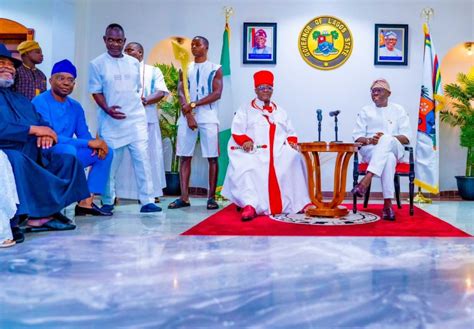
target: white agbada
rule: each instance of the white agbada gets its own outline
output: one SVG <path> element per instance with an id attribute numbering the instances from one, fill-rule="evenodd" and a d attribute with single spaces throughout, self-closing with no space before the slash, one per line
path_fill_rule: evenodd
<path id="1" fill-rule="evenodd" d="M 362 162 L 370 164 L 367 170 L 381 178 L 382 190 L 384 198 L 393 198 L 394 194 L 394 180 L 395 169 L 397 161 L 408 161 L 405 157 L 407 154 L 404 150 L 404 146 L 393 136 L 404 135 L 409 140 L 411 140 L 411 131 L 409 117 L 407 113 L 403 107 L 397 104 L 388 102 L 387 107 L 376 107 L 375 104 L 364 106 L 358 114 L 352 136 L 354 141 L 361 137 L 372 138 L 378 131 L 384 134 L 380 139 L 377 145 L 368 145 L 361 148 L 359 152 L 362 158 Z"/>
<path id="2" fill-rule="evenodd" d="M 232 149 L 238 146 L 232 137 L 228 142 L 229 165 L 221 194 L 240 207 L 248 205 L 253 206 L 258 214 L 270 214 L 269 181 L 271 145 L 270 136 L 270 125 L 264 114 L 262 101 L 254 100 L 257 109 L 250 103 L 239 108 L 233 120 L 231 129 L 233 135 L 246 135 L 254 141 L 254 152 L 247 153 L 241 149 Z M 287 137 L 296 136 L 292 125 L 285 110 L 272 104 L 273 112 L 267 115 L 270 121 L 276 123 L 276 128 L 273 143 L 273 161 L 276 175 L 281 194 L 282 208 L 282 213 L 295 213 L 302 210 L 310 201 L 308 194 L 308 188 L 306 174 L 306 168 L 303 158 L 300 153 L 292 148 L 287 141 Z M 267 148 L 257 148 L 265 144 Z"/>
<path id="3" fill-rule="evenodd" d="M 117 58 L 110 56 L 107 52 L 90 61 L 89 76 L 89 91 L 91 94 L 102 93 L 104 96 L 109 106 L 116 105 L 120 106 L 119 111 L 125 113 L 127 119 L 118 120 L 111 117 L 98 106 L 98 124 L 99 134 L 111 148 L 116 149 L 136 141 L 147 139 L 147 124 L 145 110 L 142 104 L 140 90 L 141 86 L 140 71 L 140 65 L 137 59 L 127 55 Z"/>
<path id="4" fill-rule="evenodd" d="M 155 197 L 161 197 L 166 184 L 161 133 L 159 122 L 159 111 L 156 107 L 156 103 L 151 105 L 145 106 L 148 126 L 148 150 L 151 166 L 151 171 L 153 187 L 153 192 Z M 117 175 L 122 178 L 116 182 L 116 193 L 119 198 L 138 199 L 138 193 L 135 176 L 129 152 L 125 150 L 122 162 L 118 170 Z M 165 98 L 169 93 L 160 68 L 145 64 L 142 60 L 140 64 L 142 87 L 139 93 L 141 97 L 146 97 L 159 91 L 165 92 Z"/>
<path id="5" fill-rule="evenodd" d="M 11 165 L 5 153 L 0 150 L 0 184 L 1 188 L 0 199 L 0 243 L 12 239 L 12 234 L 10 224 L 10 219 L 14 217 L 17 209 L 17 204 L 19 204 L 15 181 Z"/>

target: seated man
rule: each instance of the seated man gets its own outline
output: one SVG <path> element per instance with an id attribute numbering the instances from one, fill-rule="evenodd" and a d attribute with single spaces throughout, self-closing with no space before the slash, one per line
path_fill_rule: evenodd
<path id="1" fill-rule="evenodd" d="M 254 74 L 256 98 L 238 110 L 232 122 L 232 137 L 228 143 L 229 163 L 223 189 L 221 194 L 243 209 L 242 214 L 242 221 L 250 220 L 259 214 L 295 213 L 302 210 L 310 202 L 305 171 L 306 167 L 301 156 L 297 150 L 297 139 L 292 125 L 285 110 L 271 101 L 273 89 L 273 74 L 268 71 L 260 71 Z"/>
<path id="2" fill-rule="evenodd" d="M 381 178 L 382 189 L 384 201 L 383 214 L 383 219 L 392 221 L 395 220 L 395 214 L 392 208 L 392 202 L 391 200 L 394 196 L 394 178 L 397 161 L 402 159 L 405 155 L 404 144 L 408 144 L 411 136 L 410 124 L 408 115 L 404 108 L 400 105 L 388 102 L 388 99 L 391 94 L 390 87 L 387 81 L 383 79 L 379 79 L 374 81 L 371 87 L 371 96 L 375 105 L 369 105 L 362 108 L 358 115 L 353 133 L 353 140 L 364 145 L 360 150 L 362 162 L 369 164 L 365 177 L 352 189 L 352 193 L 360 197 L 366 193 L 367 188 L 370 184 L 373 176 Z"/>
<path id="3" fill-rule="evenodd" d="M 58 143 L 48 151 L 59 154 L 70 154 L 76 156 L 84 167 L 91 166 L 88 179 L 88 186 L 92 196 L 79 202 L 75 209 L 75 216 L 89 215 L 100 216 L 112 216 L 111 212 L 103 211 L 93 203 L 94 194 L 103 194 L 109 176 L 112 158 L 112 151 L 102 139 L 93 139 L 89 131 L 82 106 L 76 101 L 68 96 L 73 91 L 77 74 L 75 66 L 70 61 L 65 59 L 53 65 L 50 81 L 51 89 L 34 98 L 32 102 L 37 110 L 58 135 Z M 73 138 L 74 134 L 78 138 Z"/>
<path id="4" fill-rule="evenodd" d="M 19 216 L 24 215 L 29 216 L 28 225 L 39 230 L 62 230 L 75 228 L 71 220 L 60 213 L 61 209 L 72 203 L 85 198 L 89 196 L 86 179 L 82 165 L 73 156 L 67 155 L 44 154 L 43 150 L 51 147 L 57 140 L 57 136 L 36 111 L 34 107 L 28 99 L 22 95 L 12 91 L 8 88 L 13 84 L 16 68 L 22 63 L 15 59 L 3 44 L 0 45 L 0 149 L 7 155 L 13 170 L 19 201 L 17 212 L 11 223 L 14 239 L 18 242 L 24 239 L 18 228 Z"/>

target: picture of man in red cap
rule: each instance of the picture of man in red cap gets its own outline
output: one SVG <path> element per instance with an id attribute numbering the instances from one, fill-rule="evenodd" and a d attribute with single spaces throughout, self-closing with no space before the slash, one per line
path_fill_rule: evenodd
<path id="1" fill-rule="evenodd" d="M 264 29 L 259 29 L 255 32 L 254 41 L 254 46 L 252 49 L 252 54 L 272 54 L 272 49 L 271 47 L 266 45 L 267 38 L 267 34 Z"/>
<path id="2" fill-rule="evenodd" d="M 271 100 L 274 78 L 270 71 L 259 71 L 254 74 L 255 92 L 257 97 L 247 104 L 240 107 L 234 117 L 231 128 L 232 136 L 228 145 L 229 165 L 221 194 L 242 209 L 242 221 L 248 221 L 261 214 L 297 213 L 310 203 L 304 161 L 297 149 L 297 137 L 286 111 Z"/>

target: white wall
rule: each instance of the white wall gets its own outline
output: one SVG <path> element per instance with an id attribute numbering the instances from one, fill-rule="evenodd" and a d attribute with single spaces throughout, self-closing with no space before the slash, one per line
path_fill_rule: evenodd
<path id="1" fill-rule="evenodd" d="M 74 8 L 75 0 L 19 0 L 15 1 L 7 0 L 0 0 L 0 17 L 10 19 L 18 22 L 29 28 L 35 29 L 35 39 L 41 46 L 44 56 L 44 62 L 37 66 L 49 77 L 51 71 L 52 65 L 56 62 L 65 58 L 74 58 L 75 45 Z"/>
<path id="2" fill-rule="evenodd" d="M 440 59 L 457 43 L 474 39 L 473 24 L 473 2 L 468 0 L 420 1 L 348 1 L 284 1 L 274 0 L 194 1 L 148 0 L 136 1 L 108 0 L 75 0 L 75 12 L 71 14 L 71 1 L 67 1 L 68 17 L 75 15 L 68 25 L 69 19 L 55 20 L 50 18 L 58 14 L 49 10 L 59 5 L 60 1 L 34 1 L 18 0 L 14 2 L 1 0 L 1 16 L 17 20 L 37 30 L 37 39 L 44 44 L 45 58 L 59 57 L 53 51 L 61 53 L 67 50 L 76 54 L 75 62 L 79 69 L 78 88 L 75 94 L 86 109 L 91 126 L 95 127 L 95 110 L 86 89 L 87 87 L 87 62 L 104 51 L 104 45 L 101 38 L 108 23 L 117 22 L 123 26 L 128 40 L 140 41 L 149 50 L 156 42 L 173 35 L 187 36 L 204 35 L 210 40 L 209 59 L 219 63 L 224 23 L 223 5 L 232 6 L 235 10 L 230 22 L 232 32 L 231 47 L 232 79 L 235 107 L 241 102 L 249 101 L 253 97 L 252 76 L 255 71 L 264 68 L 272 70 L 276 77 L 274 100 L 288 110 L 302 142 L 317 139 L 315 109 L 320 107 L 325 111 L 323 139 L 333 140 L 332 122 L 326 114 L 332 110 L 341 110 L 339 125 L 340 139 L 349 141 L 357 111 L 365 104 L 370 103 L 369 87 L 372 80 L 379 77 L 388 79 L 392 87 L 392 101 L 403 105 L 410 113 L 413 132 L 416 131 L 423 48 L 423 40 L 421 10 L 426 7 L 431 7 L 436 11 L 431 23 L 431 31 Z M 301 59 L 297 46 L 298 33 L 311 18 L 322 15 L 333 15 L 344 21 L 351 30 L 354 40 L 353 52 L 348 61 L 338 69 L 327 71 L 317 70 L 309 66 Z M 278 22 L 278 64 L 270 66 L 243 65 L 241 52 L 243 22 Z M 409 65 L 404 67 L 373 66 L 373 37 L 375 23 L 409 24 Z M 54 35 L 62 35 L 64 30 L 70 31 L 73 25 L 75 32 L 75 44 L 61 40 L 61 45 L 53 44 Z M 440 185 L 442 190 L 456 190 L 454 179 L 444 175 Z M 327 174 L 323 182 L 323 190 L 332 190 L 332 176 Z M 332 159 L 326 158 L 323 172 L 332 172 Z M 191 185 L 206 186 L 206 180 L 201 178 Z M 457 146 L 458 136 L 447 136 Z M 442 168 L 444 162 L 463 161 L 441 158 Z M 4 12 L 7 2 L 9 10 Z"/>

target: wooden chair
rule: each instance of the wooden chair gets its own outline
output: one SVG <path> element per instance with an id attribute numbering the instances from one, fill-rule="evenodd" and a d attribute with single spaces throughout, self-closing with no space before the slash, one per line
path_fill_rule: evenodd
<path id="1" fill-rule="evenodd" d="M 410 146 L 405 146 L 405 151 L 409 152 L 409 162 L 397 162 L 396 169 L 394 179 L 396 200 L 398 208 L 401 209 L 400 190 L 400 178 L 401 176 L 409 178 L 409 212 L 412 217 L 414 213 L 413 199 L 414 201 L 414 178 L 415 180 L 414 161 L 413 148 Z M 354 157 L 353 182 L 353 186 L 357 185 L 359 177 L 359 175 L 364 175 L 367 173 L 368 163 L 359 163 L 358 158 L 357 152 Z M 369 185 L 366 193 L 364 197 L 364 202 L 363 207 L 366 208 L 368 204 L 371 186 Z M 353 195 L 353 213 L 357 213 L 357 196 Z"/>

